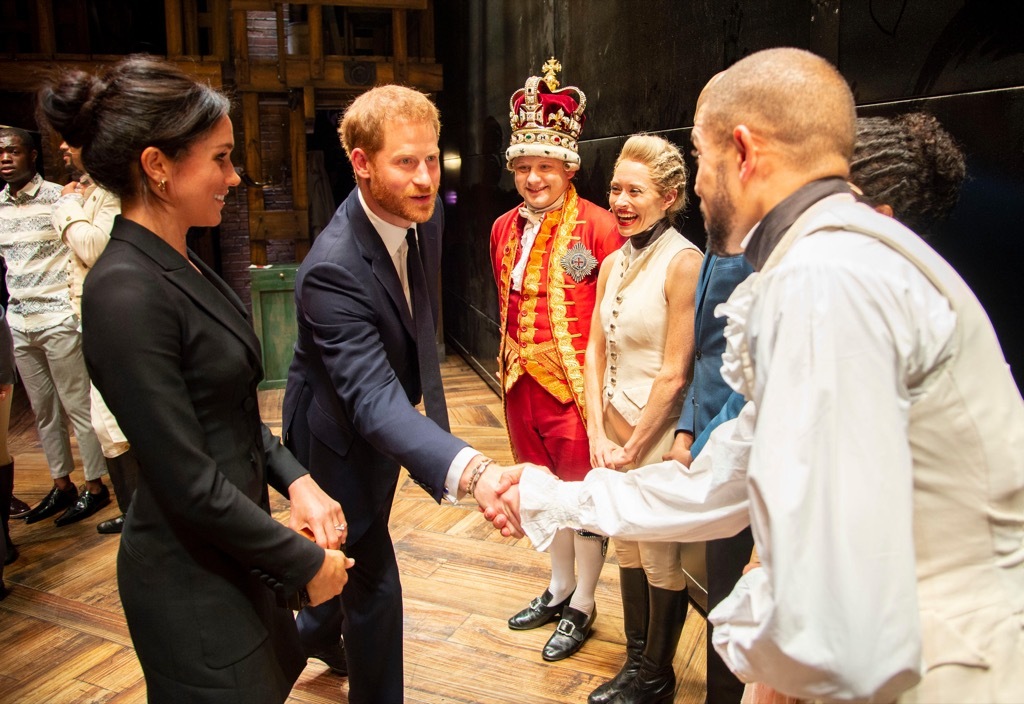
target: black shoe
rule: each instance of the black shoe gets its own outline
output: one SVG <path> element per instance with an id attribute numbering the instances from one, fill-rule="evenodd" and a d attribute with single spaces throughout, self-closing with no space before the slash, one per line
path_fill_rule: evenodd
<path id="1" fill-rule="evenodd" d="M 12 495 L 10 503 L 10 518 L 23 518 L 30 512 L 31 508 L 23 501 Z"/>
<path id="2" fill-rule="evenodd" d="M 537 628 L 557 619 L 563 610 L 570 602 L 572 594 L 557 604 L 549 605 L 554 596 L 546 588 L 543 594 L 531 601 L 530 605 L 510 618 L 507 623 L 511 630 L 528 630 Z"/>
<path id="3" fill-rule="evenodd" d="M 306 650 L 305 654 L 307 658 L 317 659 L 325 663 L 333 674 L 343 677 L 347 677 L 348 673 L 344 642 L 342 640 L 337 646 L 312 650 Z"/>
<path id="4" fill-rule="evenodd" d="M 55 520 L 55 526 L 62 527 L 77 522 L 92 515 L 110 503 L 110 493 L 105 485 L 101 485 L 101 491 L 97 493 L 91 493 L 87 487 L 83 489 L 76 502 Z"/>
<path id="5" fill-rule="evenodd" d="M 589 615 L 570 606 L 565 607 L 560 622 L 542 650 L 542 656 L 545 661 L 553 662 L 567 658 L 579 650 L 591 632 L 593 623 L 596 617 L 596 605 Z"/>
<path id="6" fill-rule="evenodd" d="M 4 561 L 4 566 L 9 565 L 16 561 L 19 556 L 19 552 L 16 546 L 12 543 L 8 542 L 7 547 L 7 552 L 6 557 Z"/>
<path id="7" fill-rule="evenodd" d="M 0 580 L 0 600 L 3 600 L 9 593 L 9 591 L 6 587 L 2 580 Z"/>
<path id="8" fill-rule="evenodd" d="M 67 489 L 62 490 L 54 486 L 42 501 L 25 515 L 25 524 L 31 524 L 52 516 L 74 505 L 78 494 L 77 489 L 73 483 Z"/>
<path id="9" fill-rule="evenodd" d="M 110 519 L 102 522 L 97 525 L 97 532 L 101 534 L 119 534 L 122 532 L 125 519 L 124 514 L 113 519 Z"/>

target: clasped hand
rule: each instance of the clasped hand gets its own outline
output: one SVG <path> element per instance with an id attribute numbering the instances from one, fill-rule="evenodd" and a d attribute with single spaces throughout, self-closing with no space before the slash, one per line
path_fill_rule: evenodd
<path id="1" fill-rule="evenodd" d="M 480 510 L 488 521 L 506 537 L 523 538 L 524 534 L 521 525 L 519 484 L 522 473 L 527 464 L 523 463 L 506 468 L 493 466 L 488 467 L 481 479 L 481 484 L 487 479 L 482 496 L 480 483 L 477 487 L 476 494 Z M 549 472 L 547 468 L 536 465 L 529 466 Z"/>

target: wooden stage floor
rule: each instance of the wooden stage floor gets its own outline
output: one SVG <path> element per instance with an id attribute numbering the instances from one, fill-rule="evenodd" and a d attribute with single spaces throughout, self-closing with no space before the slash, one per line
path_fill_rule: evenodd
<path id="1" fill-rule="evenodd" d="M 404 586 L 406 703 L 522 704 L 585 703 L 589 693 L 618 670 L 625 655 L 617 570 L 610 556 L 597 591 L 598 616 L 593 635 L 577 655 L 557 663 L 545 663 L 539 653 L 555 625 L 524 632 L 509 631 L 505 620 L 545 588 L 549 571 L 547 556 L 532 549 L 528 541 L 501 538 L 471 505 L 438 506 L 403 473 L 390 522 Z M 22 556 L 6 569 L 5 579 L 12 593 L 0 604 L 0 702 L 5 704 L 126 703 L 145 702 L 145 686 L 122 613 L 115 578 L 116 537 L 97 535 L 95 524 L 118 514 L 113 503 L 92 518 L 64 528 L 55 528 L 52 519 L 31 525 L 12 519 L 12 536 Z M 450 355 L 443 366 L 453 432 L 502 463 L 510 461 L 499 399 L 460 357 Z M 9 441 L 16 464 L 15 494 L 34 506 L 52 486 L 23 390 L 16 389 Z M 704 701 L 705 657 L 705 621 L 691 606 L 675 661 L 678 683 L 675 703 L 698 704 Z M 298 703 L 347 702 L 347 681 L 331 674 L 318 660 L 310 662 L 287 701 Z M 275 432 L 279 431 L 281 391 L 261 392 L 261 410 Z M 276 518 L 287 518 L 287 502 L 271 491 Z M 81 487 L 80 462 L 72 478 Z"/>

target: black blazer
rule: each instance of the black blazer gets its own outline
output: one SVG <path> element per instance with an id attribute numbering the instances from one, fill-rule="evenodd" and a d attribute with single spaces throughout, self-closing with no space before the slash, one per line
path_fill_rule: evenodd
<path id="1" fill-rule="evenodd" d="M 389 509 L 401 465 L 406 467 L 414 480 L 440 503 L 450 463 L 466 443 L 446 432 L 414 408 L 421 397 L 414 326 L 392 259 L 365 213 L 355 188 L 316 240 L 295 277 L 298 335 L 283 404 L 284 440 L 325 491 L 341 503 L 349 524 L 348 545 L 357 542 L 373 519 Z M 439 306 L 437 297 L 443 218 L 439 199 L 432 219 L 417 228 L 435 323 Z"/>
<path id="2" fill-rule="evenodd" d="M 258 343 L 240 301 L 202 260 L 191 258 L 198 270 L 149 230 L 119 216 L 114 223 L 110 243 L 86 279 L 83 300 L 83 345 L 88 370 L 136 453 L 142 471 L 122 536 L 118 570 L 122 599 L 136 649 L 146 674 L 151 699 L 192 701 L 208 681 L 238 676 L 229 667 L 263 647 L 273 654 L 287 639 L 297 650 L 282 666 L 285 679 L 295 680 L 304 665 L 290 610 L 278 607 L 268 583 L 290 592 L 309 582 L 325 559 L 321 548 L 278 523 L 269 513 L 268 481 L 280 492 L 306 471 L 260 421 L 256 390 L 262 375 Z M 154 694 L 154 683 L 162 678 L 171 689 Z"/>

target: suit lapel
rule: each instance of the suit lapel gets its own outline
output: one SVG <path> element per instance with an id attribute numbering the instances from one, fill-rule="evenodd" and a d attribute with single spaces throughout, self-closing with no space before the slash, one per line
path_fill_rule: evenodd
<path id="1" fill-rule="evenodd" d="M 194 303 L 231 332 L 244 344 L 258 366 L 261 359 L 258 340 L 249 322 L 248 315 L 242 303 L 213 270 L 189 251 L 190 258 L 195 264 L 201 275 L 167 243 L 145 228 L 128 220 L 121 221 L 130 228 L 113 228 L 111 237 L 125 240 L 151 258 L 163 269 L 165 278 L 189 297 Z"/>
<path id="2" fill-rule="evenodd" d="M 375 277 L 387 293 L 398 312 L 402 323 L 409 335 L 415 340 L 416 334 L 408 303 L 392 259 L 379 235 L 366 215 L 359 201 L 357 190 L 353 190 L 346 203 L 353 234 L 357 241 L 364 257 L 369 263 Z"/>
<path id="3" fill-rule="evenodd" d="M 709 253 L 704 260 L 699 275 L 698 282 L 695 294 L 695 339 L 700 339 L 700 334 L 702 326 L 703 314 L 703 304 L 708 288 L 708 284 L 711 274 L 718 259 L 716 255 Z"/>

